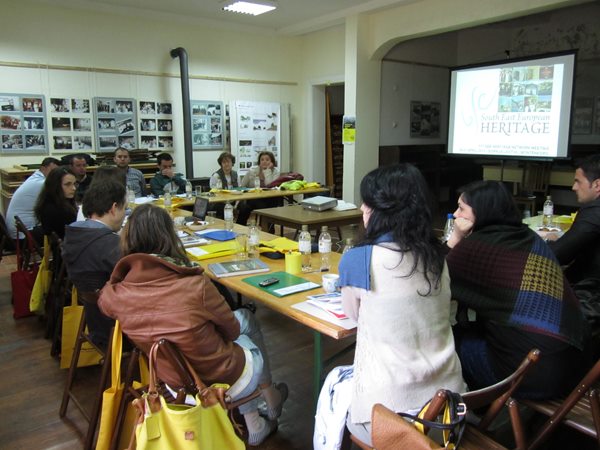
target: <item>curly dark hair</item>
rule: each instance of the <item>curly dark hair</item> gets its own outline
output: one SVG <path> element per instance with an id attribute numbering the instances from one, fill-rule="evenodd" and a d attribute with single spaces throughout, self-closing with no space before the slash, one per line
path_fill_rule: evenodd
<path id="1" fill-rule="evenodd" d="M 360 191 L 363 203 L 372 210 L 366 229 L 365 238 L 362 244 L 372 244 L 384 234 L 392 233 L 393 242 L 397 244 L 399 252 L 411 252 L 414 257 L 414 263 L 407 277 L 411 276 L 420 269 L 429 285 L 429 291 L 423 295 L 428 295 L 438 287 L 444 267 L 444 253 L 442 244 L 435 236 L 432 225 L 429 191 L 423 176 L 417 168 L 410 164 L 401 164 L 381 167 L 368 173 L 361 182 Z"/>

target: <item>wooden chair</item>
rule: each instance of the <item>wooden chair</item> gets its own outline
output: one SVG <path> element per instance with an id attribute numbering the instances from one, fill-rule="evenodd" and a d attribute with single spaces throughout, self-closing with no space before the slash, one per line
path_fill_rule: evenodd
<path id="1" fill-rule="evenodd" d="M 18 216 L 14 216 L 15 224 L 17 231 L 17 238 L 21 232 L 25 237 L 25 245 L 23 245 L 22 256 L 22 260 L 19 264 L 21 269 L 25 270 L 29 265 L 33 263 L 37 253 L 40 259 L 43 257 L 43 251 L 42 249 L 25 225 Z"/>
<path id="2" fill-rule="evenodd" d="M 66 415 L 68 406 L 70 401 L 76 406 L 89 424 L 84 443 L 84 449 L 92 449 L 95 435 L 100 415 L 101 409 L 102 394 L 108 385 L 108 380 L 110 372 L 111 359 L 109 355 L 112 342 L 112 332 L 111 332 L 107 349 L 101 349 L 93 343 L 86 331 L 86 327 L 85 314 L 82 314 L 77 334 L 77 338 L 69 370 L 61 404 L 59 411 L 59 416 L 63 419 Z M 94 401 L 91 412 L 86 411 L 82 404 L 75 395 L 73 389 L 79 358 L 82 347 L 86 341 L 99 352 L 104 358 L 99 386 Z M 97 293 L 78 293 L 79 296 L 95 296 L 97 298 Z"/>
<path id="3" fill-rule="evenodd" d="M 568 426 L 595 439 L 600 447 L 600 389 L 598 385 L 600 378 L 600 359 L 566 398 L 546 401 L 540 401 L 520 400 L 519 402 L 540 413 L 550 417 L 535 435 L 528 446 L 531 450 L 539 448 L 545 443 L 555 429 L 561 424 Z"/>
<path id="4" fill-rule="evenodd" d="M 90 450 L 94 447 L 95 439 L 101 413 L 103 393 L 110 384 L 111 363 L 112 357 L 111 352 L 113 331 L 109 335 L 109 341 L 106 348 L 100 348 L 92 341 L 90 336 L 86 331 L 85 314 L 82 314 L 77 334 L 76 341 L 59 412 L 61 418 L 66 416 L 68 406 L 70 401 L 77 407 L 88 423 L 88 427 L 85 437 L 83 449 Z M 88 412 L 77 398 L 74 392 L 73 386 L 76 375 L 77 367 L 83 344 L 87 342 L 102 355 L 103 359 L 100 379 L 91 410 Z M 123 355 L 123 358 L 128 358 L 127 367 L 123 380 L 126 390 L 119 403 L 119 419 L 116 423 L 111 442 L 110 450 L 116 450 L 120 435 L 127 403 L 132 400 L 132 391 L 138 398 L 140 394 L 133 390 L 133 382 L 136 373 L 137 363 L 141 353 L 137 348 L 133 347 L 132 350 Z M 78 292 L 78 296 L 82 299 L 84 304 L 88 302 L 97 302 L 98 293 L 94 292 Z"/>
<path id="5" fill-rule="evenodd" d="M 503 380 L 491 386 L 481 389 L 464 393 L 462 397 L 469 411 L 479 410 L 486 408 L 482 417 L 476 417 L 476 425 L 467 424 L 460 445 L 460 449 L 503 449 L 504 447 L 485 434 L 491 424 L 505 405 L 507 406 L 511 420 L 517 450 L 526 448 L 522 426 L 518 410 L 518 405 L 511 397 L 523 380 L 527 373 L 540 358 L 540 350 L 532 349 L 517 369 L 509 376 Z M 373 431 L 373 444 L 377 450 L 391 450 L 399 447 L 389 446 L 385 443 L 397 443 L 399 438 L 395 433 L 399 430 L 404 433 L 408 432 L 406 428 L 404 419 L 394 413 L 396 423 L 400 424 L 397 429 L 387 426 L 385 435 L 374 433 L 381 428 L 378 421 L 385 418 L 389 421 L 389 414 L 385 414 L 385 407 L 380 405 L 378 417 L 373 417 L 372 427 Z M 432 420 L 440 414 L 446 402 L 446 395 L 444 390 L 439 390 L 435 394 L 425 416 L 425 420 Z M 352 441 L 365 450 L 372 450 L 372 448 L 366 445 L 355 437 L 351 436 Z M 441 448 L 437 444 L 427 438 L 428 445 L 432 448 Z M 419 433 L 412 425 L 411 429 Z"/>
<path id="6" fill-rule="evenodd" d="M 518 187 L 518 193 L 514 198 L 516 205 L 521 205 L 525 208 L 529 209 L 532 217 L 536 214 L 536 208 L 538 203 L 536 194 L 541 194 L 543 199 L 548 193 L 549 180 L 551 171 L 551 163 L 545 163 L 527 163 L 523 169 L 522 180 Z"/>

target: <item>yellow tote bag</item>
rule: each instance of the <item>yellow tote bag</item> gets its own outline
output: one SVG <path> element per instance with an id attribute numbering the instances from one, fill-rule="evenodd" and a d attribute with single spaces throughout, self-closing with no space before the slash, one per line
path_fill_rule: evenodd
<path id="1" fill-rule="evenodd" d="M 38 270 L 34 285 L 32 289 L 29 308 L 32 313 L 42 314 L 45 310 L 45 301 L 51 287 L 52 277 L 52 272 L 49 268 L 49 260 L 51 251 L 48 236 L 44 236 L 44 254 Z"/>
<path id="2" fill-rule="evenodd" d="M 69 368 L 77 339 L 77 335 L 84 307 L 77 304 L 77 292 L 76 287 L 72 286 L 71 305 L 63 308 L 61 344 L 61 352 L 60 369 Z M 82 345 L 78 360 L 77 367 L 81 367 L 99 364 L 102 356 L 90 343 L 86 341 Z"/>
<path id="3" fill-rule="evenodd" d="M 103 392 L 99 431 L 96 446 L 96 450 L 105 450 L 109 449 L 116 424 L 119 406 L 125 389 L 124 383 L 121 383 L 121 366 L 123 339 L 119 321 L 116 321 L 113 333 L 111 348 L 111 385 Z M 135 410 L 130 403 L 126 408 L 124 423 L 122 427 L 118 445 L 119 449 L 126 448 L 135 427 L 136 415 Z M 138 389 L 143 386 L 148 384 L 149 375 L 147 366 L 144 358 L 140 356 L 139 363 L 141 378 L 141 382 L 133 382 L 133 388 Z"/>
<path id="4" fill-rule="evenodd" d="M 200 380 L 187 360 L 185 360 L 187 368 L 194 377 L 199 393 L 195 396 L 196 406 L 181 404 L 168 404 L 163 396 L 159 395 L 156 389 L 156 356 L 158 344 L 154 344 L 149 354 L 150 382 L 148 393 L 144 394 L 143 398 L 133 402 L 140 412 L 140 418 L 144 420 L 137 425 L 136 432 L 137 450 L 245 450 L 245 444 L 235 433 L 233 426 L 222 403 L 221 403 L 215 390 L 206 387 Z"/>

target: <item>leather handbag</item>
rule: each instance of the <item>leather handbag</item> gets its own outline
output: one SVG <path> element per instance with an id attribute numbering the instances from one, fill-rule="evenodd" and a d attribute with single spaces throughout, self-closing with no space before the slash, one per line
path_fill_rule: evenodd
<path id="1" fill-rule="evenodd" d="M 12 302 L 13 304 L 13 317 L 16 319 L 32 315 L 29 307 L 32 290 L 37 276 L 38 269 L 38 265 L 34 263 L 31 267 L 22 269 L 23 262 L 19 239 L 16 239 L 17 269 L 11 273 Z M 35 253 L 31 250 L 31 254 Z"/>
<path id="2" fill-rule="evenodd" d="M 417 415 L 413 415 L 401 412 L 398 415 L 413 422 L 414 427 L 422 433 L 425 433 L 425 428 L 434 429 L 438 429 L 442 431 L 444 448 L 449 449 L 453 449 L 457 448 L 464 432 L 466 424 L 466 416 L 467 408 L 460 394 L 445 389 L 445 403 L 440 410 L 440 413 L 435 420 L 424 420 L 425 415 L 432 402 L 431 400 L 425 404 Z"/>
<path id="3" fill-rule="evenodd" d="M 138 410 L 139 418 L 135 433 L 136 447 L 130 444 L 130 449 L 136 448 L 140 450 L 185 450 L 189 449 L 200 450 L 241 450 L 245 449 L 245 444 L 236 434 L 232 424 L 227 415 L 223 393 L 223 384 L 209 387 L 203 384 L 189 362 L 181 355 L 184 362 L 193 379 L 198 391 L 195 397 L 195 406 L 184 404 L 169 404 L 157 390 L 156 366 L 157 362 L 158 342 L 152 346 L 149 355 L 150 381 L 148 392 L 143 395 L 142 399 L 137 399 L 132 402 Z"/>
<path id="4" fill-rule="evenodd" d="M 61 348 L 60 369 L 69 368 L 78 336 L 78 332 L 82 316 L 84 312 L 84 307 L 77 304 L 77 290 L 73 285 L 71 295 L 71 305 L 63 308 L 61 339 Z M 82 367 L 99 364 L 103 356 L 88 342 L 84 341 L 81 347 L 77 364 L 77 367 Z"/>
<path id="5" fill-rule="evenodd" d="M 47 234 L 44 237 L 44 252 L 42 260 L 39 266 L 34 285 L 31 292 L 29 308 L 31 312 L 38 314 L 43 314 L 45 311 L 45 302 L 51 286 L 53 273 L 50 269 L 50 264 L 49 263 L 51 250 Z"/>

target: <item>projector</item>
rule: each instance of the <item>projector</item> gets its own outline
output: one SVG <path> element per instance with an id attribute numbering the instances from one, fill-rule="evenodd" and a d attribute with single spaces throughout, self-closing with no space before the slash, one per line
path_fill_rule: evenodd
<path id="1" fill-rule="evenodd" d="M 300 205 L 305 209 L 313 211 L 322 211 L 327 210 L 333 208 L 337 205 L 337 199 L 329 197 L 321 196 L 316 196 L 303 200 Z"/>

